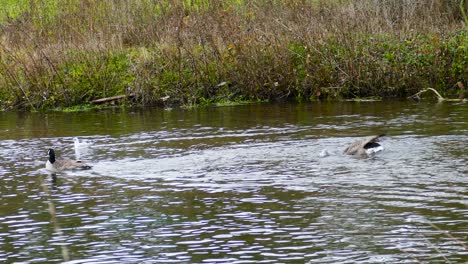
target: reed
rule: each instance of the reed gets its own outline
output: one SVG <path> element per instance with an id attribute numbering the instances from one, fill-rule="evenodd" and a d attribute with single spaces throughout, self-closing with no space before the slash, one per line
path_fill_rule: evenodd
<path id="1" fill-rule="evenodd" d="M 466 84 L 467 74 L 468 35 L 463 14 L 468 4 L 455 0 L 397 0 L 385 1 L 363 0 L 231 0 L 227 1 L 215 0 L 154 1 L 146 0 L 66 0 L 21 0 L 15 8 L 5 9 L 0 18 L 0 100 L 2 109 L 46 109 L 86 104 L 98 98 L 131 94 L 131 100 L 123 103 L 145 105 L 163 104 L 192 105 L 224 101 L 306 100 L 356 98 L 371 96 L 388 97 L 406 97 L 426 87 L 433 87 L 442 95 L 448 97 L 459 93 L 456 84 L 460 82 Z"/>

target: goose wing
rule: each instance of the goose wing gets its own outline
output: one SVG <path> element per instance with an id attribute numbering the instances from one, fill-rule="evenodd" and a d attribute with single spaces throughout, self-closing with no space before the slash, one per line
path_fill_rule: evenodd
<path id="1" fill-rule="evenodd" d="M 382 135 L 373 135 L 375 136 L 370 136 L 357 140 L 348 146 L 344 151 L 344 153 L 350 155 L 361 154 L 365 154 L 365 149 L 376 146 L 378 140 Z"/>

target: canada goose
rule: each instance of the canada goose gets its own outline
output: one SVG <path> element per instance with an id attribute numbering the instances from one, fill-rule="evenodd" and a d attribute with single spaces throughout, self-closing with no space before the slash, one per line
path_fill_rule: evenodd
<path id="1" fill-rule="evenodd" d="M 369 136 L 358 140 L 354 142 L 350 145 L 344 150 L 344 153 L 350 155 L 357 155 L 362 157 L 366 157 L 370 154 L 378 152 L 382 150 L 383 150 L 383 148 L 378 142 L 380 137 L 384 136 L 386 134 L 383 134 L 379 135 Z"/>
<path id="2" fill-rule="evenodd" d="M 46 163 L 46 169 L 52 172 L 59 172 L 65 170 L 70 170 L 83 169 L 81 170 L 91 169 L 91 166 L 88 165 L 78 160 L 72 160 L 68 159 L 62 160 L 56 160 L 55 155 L 55 151 L 51 147 L 48 151 L 48 155 L 49 157 Z"/>

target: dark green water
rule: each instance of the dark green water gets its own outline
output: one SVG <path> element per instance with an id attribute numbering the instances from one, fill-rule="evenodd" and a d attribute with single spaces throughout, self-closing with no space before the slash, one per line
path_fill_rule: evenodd
<path id="1" fill-rule="evenodd" d="M 71 263 L 465 263 L 468 259 L 466 240 L 468 232 L 468 175 L 468 104 L 444 103 L 379 102 L 375 103 L 333 103 L 261 105 L 209 108 L 188 111 L 155 109 L 82 113 L 0 113 L 0 263 L 62 263 L 67 252 Z M 346 145 L 359 137 L 383 132 L 388 135 L 383 141 L 384 151 L 369 159 L 358 159 L 340 154 Z M 48 147 L 54 147 L 60 157 L 80 157 L 94 166 L 92 170 L 60 173 L 54 181 L 44 169 Z M 92 144 L 74 151 L 73 136 Z M 48 204 L 55 208 L 58 226 L 54 227 Z M 318 153 L 327 149 L 331 156 L 321 158 Z"/>

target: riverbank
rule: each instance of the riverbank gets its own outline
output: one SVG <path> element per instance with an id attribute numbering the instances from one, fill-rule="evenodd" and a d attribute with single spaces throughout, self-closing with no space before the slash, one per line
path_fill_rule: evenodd
<path id="1" fill-rule="evenodd" d="M 88 105 L 97 99 L 122 96 L 120 100 L 112 100 L 107 103 L 131 105 L 180 105 L 185 106 L 244 101 L 307 100 L 323 100 L 371 97 L 388 98 L 409 96 L 426 87 L 433 87 L 445 97 L 456 97 L 462 92 L 459 84 L 466 85 L 468 77 L 468 35 L 460 1 L 432 1 L 431 6 L 425 2 L 396 1 L 376 4 L 372 1 L 278 1 L 273 4 L 269 1 L 159 1 L 85 1 L 69 0 L 65 6 L 52 1 L 28 1 L 21 11 L 11 12 L 2 17 L 0 33 L 0 100 L 2 110 L 17 109 L 37 110 Z"/>

